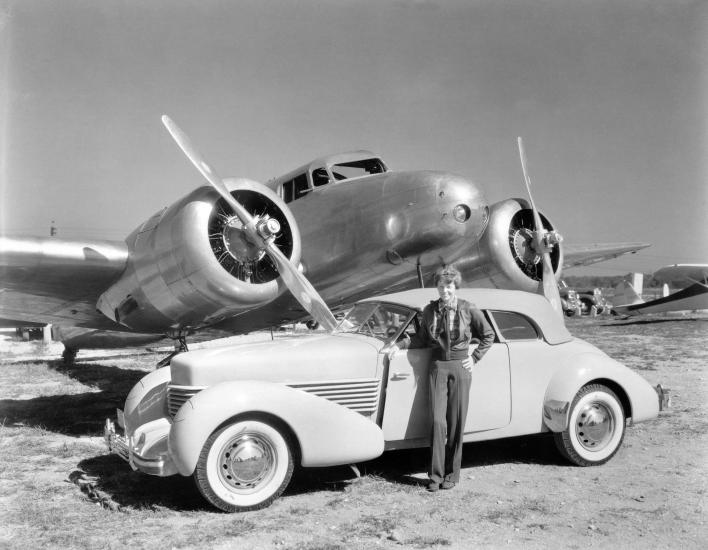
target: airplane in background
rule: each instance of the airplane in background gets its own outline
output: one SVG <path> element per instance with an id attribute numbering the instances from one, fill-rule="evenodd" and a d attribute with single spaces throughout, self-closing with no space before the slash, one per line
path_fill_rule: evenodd
<path id="1" fill-rule="evenodd" d="M 508 199 L 489 206 L 481 188 L 470 179 L 440 171 L 391 171 L 380 157 L 365 150 L 320 158 L 266 184 L 243 178 L 221 179 L 172 120 L 163 115 L 163 124 L 194 166 L 208 182 L 164 208 L 134 230 L 124 242 L 0 236 L 0 320 L 1 324 L 51 323 L 57 338 L 65 343 L 64 360 L 73 360 L 78 349 L 107 348 L 147 344 L 168 337 L 175 342 L 175 352 L 186 350 L 186 337 L 205 339 L 254 331 L 312 317 L 327 330 L 335 325 L 331 309 L 344 307 L 363 297 L 432 284 L 433 272 L 442 264 L 456 264 L 468 286 L 487 286 L 541 292 L 560 307 L 557 283 L 563 268 L 600 261 L 649 246 L 643 242 L 566 247 L 550 222 L 534 206 L 522 143 L 518 138 L 522 167 L 530 200 Z"/>
<path id="2" fill-rule="evenodd" d="M 663 297 L 646 302 L 641 297 L 643 286 L 643 274 L 635 274 L 633 283 L 623 281 L 615 289 L 614 302 L 618 304 L 613 306 L 613 311 L 617 314 L 629 316 L 643 314 L 701 310 L 708 309 L 708 264 L 674 264 L 660 269 L 653 274 L 652 278 L 663 284 Z M 668 291 L 670 283 L 675 285 L 690 284 L 684 288 L 672 294 Z"/>

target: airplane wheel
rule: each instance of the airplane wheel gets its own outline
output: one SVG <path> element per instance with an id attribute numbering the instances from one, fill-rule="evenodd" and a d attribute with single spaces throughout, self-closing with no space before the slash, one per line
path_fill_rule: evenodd
<path id="1" fill-rule="evenodd" d="M 264 421 L 252 419 L 241 419 L 232 424 L 227 425 L 213 432 L 205 443 L 199 457 L 194 475 L 197 486 L 204 497 L 217 508 L 227 512 L 239 512 L 259 509 L 270 505 L 284 490 L 290 481 L 294 466 L 290 444 L 287 436 L 272 425 Z"/>
<path id="2" fill-rule="evenodd" d="M 617 452 L 624 438 L 625 426 L 625 415 L 621 404 L 615 393 L 604 385 L 591 384 L 582 388 L 575 397 L 571 406 L 568 427 L 565 431 L 554 434 L 556 446 L 567 459 L 579 466 L 593 466 L 605 463 Z"/>
<path id="3" fill-rule="evenodd" d="M 78 351 L 79 350 L 75 348 L 65 347 L 62 354 L 62 358 L 63 364 L 68 365 L 73 365 L 75 361 Z"/>

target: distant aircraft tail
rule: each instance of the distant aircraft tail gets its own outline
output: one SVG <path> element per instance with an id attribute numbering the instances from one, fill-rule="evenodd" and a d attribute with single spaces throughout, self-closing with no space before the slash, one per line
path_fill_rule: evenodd
<path id="1" fill-rule="evenodd" d="M 618 306 L 631 305 L 643 303 L 644 301 L 635 290 L 631 283 L 624 281 L 622 281 L 615 287 L 614 292 L 613 304 L 617 307 Z"/>

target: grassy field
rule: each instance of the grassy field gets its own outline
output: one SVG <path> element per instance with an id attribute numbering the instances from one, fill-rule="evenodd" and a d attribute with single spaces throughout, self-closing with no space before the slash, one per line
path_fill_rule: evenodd
<path id="1" fill-rule="evenodd" d="M 629 427 L 623 448 L 608 464 L 595 468 L 576 468 L 563 461 L 546 435 L 466 445 L 461 484 L 453 491 L 430 495 L 423 491 L 427 454 L 420 451 L 395 451 L 362 466 L 362 477 L 357 479 L 347 467 L 298 471 L 286 493 L 267 510 L 235 515 L 219 513 L 204 502 L 189 478 L 156 478 L 135 473 L 120 459 L 105 452 L 101 436 L 105 417 L 112 417 L 132 386 L 165 354 L 138 350 L 98 353 L 82 352 L 75 366 L 65 367 L 57 359 L 61 347 L 13 341 L 0 334 L 0 378 L 3 390 L 0 408 L 0 548 L 221 548 L 343 549 L 354 548 L 637 548 L 701 548 L 708 536 L 705 516 L 708 446 L 708 317 L 677 317 L 620 322 L 603 319 L 568 319 L 568 328 L 639 372 L 653 384 L 660 382 L 672 389 L 673 408 L 656 420 Z"/>

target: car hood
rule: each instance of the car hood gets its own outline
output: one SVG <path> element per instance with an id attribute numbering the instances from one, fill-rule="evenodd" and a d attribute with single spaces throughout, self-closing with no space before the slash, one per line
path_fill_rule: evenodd
<path id="1" fill-rule="evenodd" d="M 269 341 L 203 349 L 183 353 L 174 357 L 171 362 L 171 383 L 177 385 L 206 387 L 223 381 L 244 380 L 259 380 L 287 383 L 317 380 L 371 378 L 376 376 L 379 349 L 383 343 L 365 336 L 320 334 L 301 337 L 286 338 Z"/>

